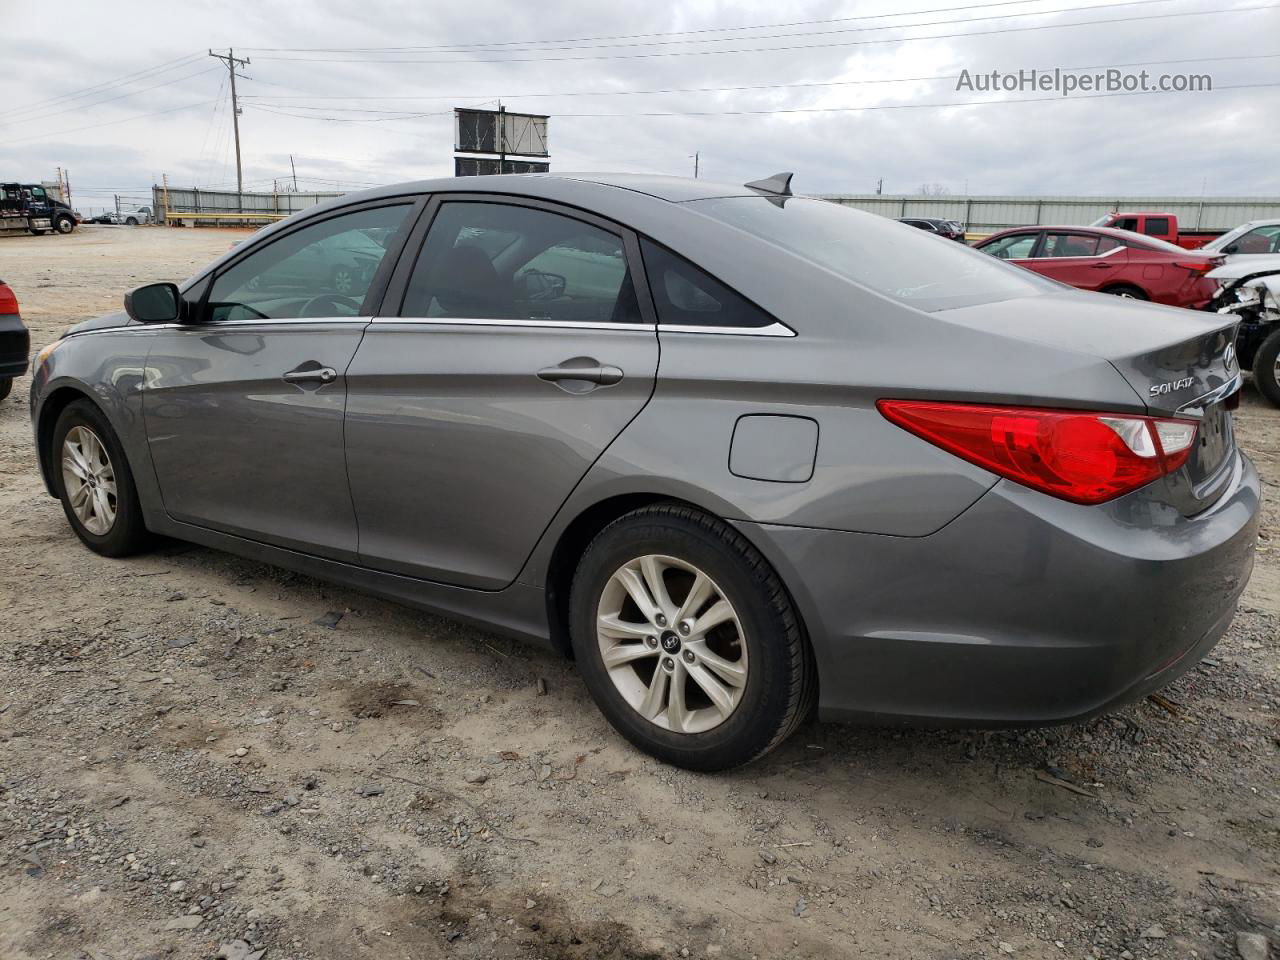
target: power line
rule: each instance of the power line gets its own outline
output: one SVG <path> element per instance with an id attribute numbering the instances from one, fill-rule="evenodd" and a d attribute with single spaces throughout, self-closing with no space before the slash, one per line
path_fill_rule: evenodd
<path id="1" fill-rule="evenodd" d="M 525 92 L 483 95 L 479 94 L 381 95 L 292 96 L 251 95 L 240 98 L 247 101 L 328 100 L 371 100 L 394 101 L 431 100 L 462 101 L 508 99 L 570 97 L 634 96 L 695 93 L 743 92 L 765 90 L 837 87 L 855 85 L 876 85 L 915 82 L 936 82 L 959 79 L 957 74 L 937 76 L 889 78 L 865 78 L 846 80 L 703 87 L 658 88 L 645 90 L 570 91 L 530 93 Z M 1059 68 L 1063 73 L 1145 66 L 1163 66 L 1196 63 L 1235 62 L 1250 60 L 1280 58 L 1280 53 L 1267 54 L 1202 57 L 1065 67 Z M 331 110 L 339 112 L 408 112 L 306 105 L 289 103 L 277 105 L 299 110 Z"/>
<path id="2" fill-rule="evenodd" d="M 568 56 L 447 60 L 412 58 L 401 59 L 360 57 L 343 58 L 329 57 L 292 57 L 266 56 L 259 59 L 292 62 L 406 64 L 460 64 L 593 61 L 724 55 L 728 54 L 786 52 L 932 40 L 997 35 L 1085 26 L 1120 24 L 1160 19 L 1214 15 L 1274 8 L 1278 4 L 1264 4 L 1250 7 L 1239 7 L 1226 11 L 1216 10 L 1163 13 L 1056 24 L 1041 24 L 1029 26 L 912 37 L 836 41 L 825 43 L 764 47 L 674 51 L 624 54 L 593 54 L 585 56 Z M 1012 14 L 996 17 L 967 18 L 829 32 L 864 32 L 874 30 L 896 30 L 959 23 L 971 23 L 994 19 L 1004 20 L 1024 16 L 1036 16 L 1110 8 L 1114 6 L 1174 2 L 1174 0 L 1131 0 L 1124 4 L 1062 8 L 1025 14 Z M 777 39 L 782 37 L 761 36 L 744 39 Z M 792 34 L 787 36 L 803 36 L 811 34 Z"/>
<path id="3" fill-rule="evenodd" d="M 47 132 L 34 136 L 14 139 L 6 138 L 6 145 L 31 141 L 76 132 L 129 122 L 149 117 L 167 114 L 206 105 L 214 101 L 205 100 L 194 103 L 158 111 L 136 115 L 112 121 L 56 131 Z"/>
<path id="4" fill-rule="evenodd" d="M 156 75 L 194 62 L 200 56 L 196 54 L 177 58 L 159 65 L 119 77 L 110 81 L 106 81 L 68 93 L 38 101 L 26 103 L 22 106 L 0 112 L 0 117 L 5 117 L 30 112 L 61 101 L 69 101 L 104 92 L 106 88 L 116 87 L 152 75 Z"/>
<path id="5" fill-rule="evenodd" d="M 28 123 L 71 112 L 88 109 L 129 97 L 135 96 L 152 90 L 182 82 L 208 73 L 215 69 L 211 67 L 180 77 L 137 90 L 131 91 L 108 98 L 77 106 L 70 107 L 50 113 L 43 113 L 33 116 L 20 118 L 7 123 L 14 124 Z"/>
<path id="6" fill-rule="evenodd" d="M 628 40 L 734 32 L 862 21 L 938 13 L 952 13 L 966 10 L 1026 5 L 1044 0 L 1001 0 L 994 2 L 877 14 L 727 27 L 719 27 L 680 31 L 668 31 L 620 35 L 605 35 L 571 38 L 434 45 L 389 47 L 254 48 L 247 48 L 255 51 L 272 52 L 437 52 L 467 48 L 490 48 L 555 43 L 577 43 L 595 41 Z"/>
<path id="7" fill-rule="evenodd" d="M 1033 98 L 1014 98 L 936 103 L 882 104 L 863 106 L 793 108 L 772 108 L 710 111 L 647 111 L 623 113 L 556 113 L 557 119 L 585 118 L 675 117 L 754 116 L 768 115 L 867 112 L 885 110 L 943 108 L 1048 102 L 1068 102 L 1076 100 L 1173 94 L 1186 95 L 1187 91 L 1166 90 L 1074 95 L 1070 97 L 1057 96 Z M 308 116 L 270 109 L 257 105 L 250 105 L 256 109 L 284 116 L 342 122 L 378 122 L 388 120 L 415 119 L 428 116 L 446 116 L 445 112 L 402 117 L 368 119 Z M 1275 82 L 1215 86 L 1212 90 L 1197 92 L 1204 94 L 1228 90 L 1280 87 L 1279 81 Z"/>

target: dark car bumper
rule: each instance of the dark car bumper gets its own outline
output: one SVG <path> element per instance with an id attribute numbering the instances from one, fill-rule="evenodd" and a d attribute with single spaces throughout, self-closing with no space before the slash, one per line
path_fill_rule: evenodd
<path id="1" fill-rule="evenodd" d="M 0 378 L 8 378 L 20 376 L 26 373 L 30 357 L 30 344 L 28 332 L 19 315 L 0 315 Z"/>
<path id="2" fill-rule="evenodd" d="M 1249 460 L 1238 453 L 1231 486 L 1217 504 L 1195 517 L 1184 517 L 1144 490 L 1097 508 L 1068 504 L 1003 480 L 948 526 L 926 538 L 889 537 L 746 523 L 736 524 L 778 568 L 802 610 L 819 666 L 820 712 L 827 719 L 989 726 L 1048 724 L 1082 719 L 1153 691 L 1193 666 L 1226 631 L 1252 569 L 1260 494 L 1258 476 Z"/>

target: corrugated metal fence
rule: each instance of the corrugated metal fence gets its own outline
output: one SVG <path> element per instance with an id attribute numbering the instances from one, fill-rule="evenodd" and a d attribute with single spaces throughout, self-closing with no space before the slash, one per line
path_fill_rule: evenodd
<path id="1" fill-rule="evenodd" d="M 274 193 L 258 192 L 242 192 L 169 187 L 153 185 L 154 208 L 159 222 L 165 222 L 167 210 L 170 215 L 169 219 L 196 223 L 200 225 L 237 223 L 260 224 L 270 222 L 336 197 L 342 196 L 343 192 Z M 205 219 L 196 215 L 204 213 L 210 215 Z"/>
<path id="2" fill-rule="evenodd" d="M 987 233 L 1008 227 L 1036 224 L 1086 225 L 1113 211 L 1134 211 L 1171 212 L 1185 228 L 1228 230 L 1248 220 L 1280 217 L 1280 199 L 1273 198 L 1099 197 L 1048 196 L 1044 197 L 1008 196 L 830 195 L 822 198 L 892 218 L 923 217 L 956 220 L 972 232 Z"/>

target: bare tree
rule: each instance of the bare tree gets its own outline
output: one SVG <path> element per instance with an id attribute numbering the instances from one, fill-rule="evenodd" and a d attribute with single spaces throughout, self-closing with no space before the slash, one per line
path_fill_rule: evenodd
<path id="1" fill-rule="evenodd" d="M 946 185 L 939 183 L 922 183 L 918 190 L 919 195 L 926 196 L 946 196 L 950 194 L 950 190 Z"/>

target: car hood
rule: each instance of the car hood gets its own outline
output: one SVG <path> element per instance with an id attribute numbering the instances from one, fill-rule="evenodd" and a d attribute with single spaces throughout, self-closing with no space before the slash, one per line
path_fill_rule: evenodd
<path id="1" fill-rule="evenodd" d="M 1272 272 L 1280 273 L 1280 255 L 1236 255 L 1228 258 L 1225 264 L 1206 274 L 1209 279 L 1227 281 L 1240 279 L 1247 276 Z"/>
<path id="2" fill-rule="evenodd" d="M 103 328 L 133 325 L 134 321 L 123 311 L 118 311 L 89 319 L 73 325 L 65 331 L 64 336 L 74 333 L 80 333 Z"/>
<path id="3" fill-rule="evenodd" d="M 1156 305 L 1103 294 L 1065 291 L 1042 296 L 1016 299 L 941 311 L 934 316 L 984 331 L 1108 360 L 1154 414 L 1172 413 L 1239 376 L 1232 350 L 1238 318 L 1231 316 Z"/>

